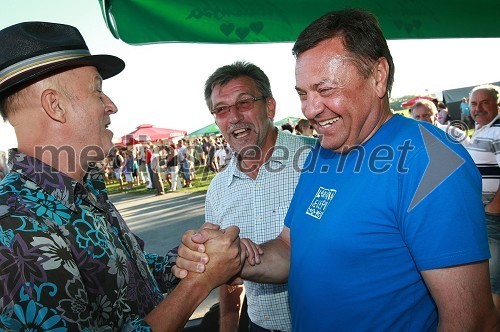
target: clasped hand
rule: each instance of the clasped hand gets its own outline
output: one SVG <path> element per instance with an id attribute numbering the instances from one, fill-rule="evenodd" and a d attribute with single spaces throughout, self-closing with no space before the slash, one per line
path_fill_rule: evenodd
<path id="1" fill-rule="evenodd" d="M 182 238 L 182 242 L 178 250 L 178 256 L 173 271 L 176 277 L 181 278 L 185 278 L 189 272 L 196 272 L 206 274 L 208 279 L 217 279 L 218 286 L 225 283 L 236 284 L 241 284 L 240 273 L 245 263 L 253 266 L 260 263 L 260 257 L 263 253 L 262 249 L 256 244 L 246 238 L 242 239 L 238 238 L 239 232 L 239 228 L 235 226 L 231 226 L 226 229 L 222 229 L 217 225 L 206 223 L 198 230 L 190 230 L 185 232 Z M 218 277 L 213 277 L 214 273 Z"/>

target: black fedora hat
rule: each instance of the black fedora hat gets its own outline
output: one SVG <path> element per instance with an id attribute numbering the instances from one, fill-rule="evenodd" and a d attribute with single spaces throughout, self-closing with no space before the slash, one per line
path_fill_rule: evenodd
<path id="1" fill-rule="evenodd" d="M 23 22 L 0 30 L 0 96 L 13 91 L 18 87 L 56 71 L 74 67 L 87 66 L 95 66 L 103 79 L 109 78 L 121 72 L 126 65 L 120 58 L 109 55 L 92 55 L 78 29 L 69 25 L 45 22 Z"/>

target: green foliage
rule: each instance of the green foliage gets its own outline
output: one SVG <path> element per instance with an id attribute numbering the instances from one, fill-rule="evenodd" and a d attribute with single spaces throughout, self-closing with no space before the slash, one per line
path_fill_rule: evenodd
<path id="1" fill-rule="evenodd" d="M 408 95 L 397 98 L 391 98 L 389 99 L 390 107 L 393 111 L 402 111 L 403 109 L 401 106 L 402 103 L 416 96 L 414 95 Z"/>

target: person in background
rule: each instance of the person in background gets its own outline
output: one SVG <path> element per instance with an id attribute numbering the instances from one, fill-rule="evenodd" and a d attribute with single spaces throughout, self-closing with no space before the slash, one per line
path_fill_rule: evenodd
<path id="1" fill-rule="evenodd" d="M 114 176 L 113 167 L 112 169 L 113 159 L 114 159 L 112 155 L 110 155 L 106 157 L 103 164 L 103 172 L 104 178 L 106 185 L 113 183 Z"/>
<path id="2" fill-rule="evenodd" d="M 14 126 L 19 148 L 10 150 L 8 159 L 13 169 L 0 183 L 0 331 L 180 331 L 194 310 L 208 295 L 212 289 L 226 282 L 240 268 L 241 258 L 237 227 L 229 229 L 219 239 L 219 245 L 206 247 L 214 256 L 210 263 L 211 276 L 191 276 L 174 287 L 177 282 L 170 270 L 175 251 L 163 256 L 145 253 L 143 241 L 133 234 L 108 197 L 101 171 L 101 163 L 113 148 L 112 133 L 108 128 L 118 108 L 103 91 L 102 81 L 121 72 L 125 65 L 121 59 L 108 55 L 91 55 L 83 38 L 76 28 L 68 25 L 44 22 L 24 22 L 0 30 L 0 114 Z M 165 299 L 162 293 L 171 292 Z"/>
<path id="3" fill-rule="evenodd" d="M 471 138 L 471 141 L 467 148 L 475 162 L 482 176 L 482 195 L 486 217 L 486 222 L 488 233 L 488 239 L 491 256 L 489 263 L 491 290 L 494 302 L 497 309 L 500 313 L 500 192 L 499 188 L 500 184 L 500 118 L 499 114 L 500 100 L 500 88 L 493 85 L 481 85 L 472 89 L 470 96 L 470 101 L 471 115 L 476 124 L 475 130 Z"/>
<path id="4" fill-rule="evenodd" d="M 216 144 L 214 139 L 210 137 L 208 140 L 208 150 L 206 162 L 206 171 L 211 171 L 215 173 L 219 172 L 218 171 L 218 164 L 215 153 L 216 153 Z"/>
<path id="5" fill-rule="evenodd" d="M 203 148 L 202 139 L 200 138 L 198 138 L 194 140 L 195 149 L 197 153 L 197 162 L 196 166 L 204 166 L 206 161 L 206 158 L 205 153 Z"/>
<path id="6" fill-rule="evenodd" d="M 120 150 L 116 148 L 115 148 L 114 152 L 113 163 L 113 170 L 115 178 L 119 183 L 120 185 L 120 190 L 122 190 L 122 192 L 124 188 L 123 173 L 124 163 L 125 161 Z"/>
<path id="7" fill-rule="evenodd" d="M 226 160 L 227 156 L 226 151 L 222 143 L 218 143 L 216 147 L 215 157 L 217 161 L 218 165 L 218 170 L 221 171 L 223 170 L 226 165 Z"/>
<path id="8" fill-rule="evenodd" d="M 438 116 L 437 121 L 442 125 L 446 125 L 450 123 L 451 119 L 450 115 L 449 114 L 448 109 L 445 103 L 443 102 L 438 102 L 437 106 Z"/>
<path id="9" fill-rule="evenodd" d="M 133 185 L 138 186 L 140 185 L 140 175 L 138 161 L 136 157 L 134 155 L 133 151 L 131 151 L 131 155 L 133 162 L 132 169 Z"/>
<path id="10" fill-rule="evenodd" d="M 310 124 L 309 120 L 305 119 L 300 119 L 297 124 L 295 128 L 295 132 L 298 134 L 305 136 L 309 136 L 310 137 L 314 136 L 314 129 L 312 125 Z"/>
<path id="11" fill-rule="evenodd" d="M 283 229 L 278 237 L 261 245 L 263 254 L 249 260 L 260 264 L 250 265 L 247 259 L 240 275 L 245 280 L 270 283 L 288 282 L 293 331 L 432 331 L 499 331 L 500 321 L 491 297 L 488 270 L 489 249 L 481 195 L 481 177 L 473 161 L 463 146 L 450 141 L 441 129 L 390 112 L 389 97 L 394 78 L 394 63 L 388 46 L 375 16 L 365 11 L 346 9 L 325 14 L 303 30 L 294 45 L 296 88 L 304 115 L 313 125 L 320 138 L 320 144 L 314 147 L 306 160 L 286 216 Z M 175 270 L 178 277 L 188 276 L 195 271 L 203 271 L 201 259 L 213 259 L 199 250 L 223 233 L 219 230 L 205 228 L 198 231 L 189 231 L 184 235 Z M 444 197 L 451 197 L 445 209 L 435 210 Z"/>
<path id="12" fill-rule="evenodd" d="M 316 142 L 313 138 L 295 136 L 274 127 L 276 104 L 268 77 L 260 68 L 251 63 L 239 61 L 232 64 L 223 66 L 215 70 L 205 82 L 205 98 L 208 108 L 215 118 L 215 122 L 234 153 L 228 164 L 212 180 L 207 192 L 205 207 L 205 220 L 225 228 L 234 225 L 240 227 L 242 237 L 248 238 L 257 243 L 262 243 L 276 237 L 280 232 L 284 218 L 298 179 L 303 162 L 309 151 Z M 271 285 L 244 281 L 244 289 L 239 286 L 223 286 L 219 287 L 220 309 L 220 331 L 234 331 L 238 329 L 244 294 L 246 290 L 250 324 L 249 331 L 291 331 L 291 325 L 286 284 Z M 225 151 L 220 143 L 218 151 Z"/>
<path id="13" fill-rule="evenodd" d="M 196 180 L 196 165 L 198 162 L 198 157 L 197 144 L 196 146 L 193 142 L 187 141 L 186 141 L 188 145 L 187 150 L 188 151 L 187 158 L 188 163 L 189 175 L 190 182 L 192 185 L 192 182 Z"/>
<path id="14" fill-rule="evenodd" d="M 7 173 L 9 172 L 7 164 L 6 155 L 6 153 L 0 151 L 0 180 L 4 178 Z"/>
<path id="15" fill-rule="evenodd" d="M 149 179 L 147 186 L 146 185 L 147 189 L 155 189 L 155 183 L 153 177 L 153 173 L 151 165 L 151 161 L 153 154 L 153 145 L 151 144 L 146 144 L 145 149 L 145 162 L 147 170 L 147 174 Z"/>
<path id="16" fill-rule="evenodd" d="M 470 109 L 469 100 L 465 97 L 463 97 L 461 103 L 460 102 L 461 116 L 461 121 L 465 123 L 466 124 L 468 128 L 472 128 L 474 126 L 474 122 L 471 116 Z"/>
<path id="17" fill-rule="evenodd" d="M 124 164 L 123 169 L 123 173 L 125 177 L 125 181 L 127 182 L 127 186 L 126 190 L 128 191 L 132 189 L 133 185 L 133 175 L 134 163 L 134 159 L 132 155 L 132 151 L 131 150 L 127 150 L 124 152 L 125 156 L 123 164 Z"/>
<path id="18" fill-rule="evenodd" d="M 202 142 L 202 148 L 205 159 L 205 163 L 202 165 L 206 166 L 207 164 L 207 160 L 210 147 L 208 140 L 210 138 L 206 137 L 203 137 Z"/>
<path id="19" fill-rule="evenodd" d="M 437 98 L 433 98 L 432 101 L 432 102 L 436 107 L 436 109 L 440 109 L 438 107 L 439 100 Z"/>
<path id="20" fill-rule="evenodd" d="M 177 145 L 178 151 L 178 155 L 180 171 L 184 180 L 184 185 L 187 187 L 192 187 L 191 180 L 191 176 L 189 160 L 188 159 L 189 157 L 187 148 L 185 146 L 185 141 L 182 139 L 178 141 Z"/>
<path id="21" fill-rule="evenodd" d="M 166 163 L 167 169 L 166 179 L 170 187 L 169 191 L 173 192 L 177 190 L 177 188 L 179 181 L 178 177 L 179 169 L 179 164 L 178 160 L 177 151 L 175 144 L 171 144 L 167 150 L 167 159 Z"/>
<path id="22" fill-rule="evenodd" d="M 157 146 L 153 146 L 152 150 L 151 165 L 151 171 L 152 169 L 154 187 L 156 191 L 156 195 L 165 195 L 164 188 L 161 173 L 160 156 L 160 152 L 158 147 Z"/>
<path id="23" fill-rule="evenodd" d="M 145 183 L 144 177 L 142 173 L 142 169 L 144 162 L 144 151 L 142 147 L 143 146 L 134 146 L 133 150 L 133 156 L 135 164 L 134 166 L 135 168 L 135 173 L 133 173 L 134 177 L 135 185 L 138 186 Z"/>
<path id="24" fill-rule="evenodd" d="M 458 128 L 454 126 L 450 125 L 441 125 L 437 120 L 437 111 L 435 105 L 431 101 L 424 99 L 419 99 L 412 105 L 410 114 L 412 118 L 420 121 L 424 121 L 432 124 L 444 131 L 452 138 L 463 145 L 465 147 L 470 143 L 470 139 L 467 134 Z"/>
<path id="25" fill-rule="evenodd" d="M 281 130 L 284 131 L 288 131 L 290 133 L 294 133 L 294 130 L 292 125 L 288 123 L 285 123 L 281 125 Z"/>

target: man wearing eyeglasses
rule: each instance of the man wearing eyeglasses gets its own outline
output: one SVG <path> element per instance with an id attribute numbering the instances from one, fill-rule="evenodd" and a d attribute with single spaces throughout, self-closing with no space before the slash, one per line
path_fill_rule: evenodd
<path id="1" fill-rule="evenodd" d="M 276 109 L 276 102 L 272 94 L 269 79 L 262 70 L 253 64 L 246 62 L 237 62 L 217 69 L 207 80 L 205 86 L 205 100 L 220 130 L 234 153 L 229 165 L 212 180 L 206 196 L 206 221 L 217 224 L 223 229 L 236 224 L 241 230 L 241 237 L 250 239 L 256 243 L 262 243 L 274 238 L 279 234 L 305 158 L 316 141 L 314 138 L 293 135 L 277 130 L 273 121 Z M 243 298 L 246 290 L 250 323 L 250 331 L 291 331 L 291 325 L 286 284 L 261 284 L 245 281 L 243 286 L 220 286 L 220 331 L 237 331 Z"/>
<path id="2" fill-rule="evenodd" d="M 489 252 L 483 205 L 481 199 L 481 177 L 472 159 L 463 147 L 447 140 L 443 131 L 430 124 L 422 123 L 392 113 L 389 106 L 389 97 L 394 77 L 394 61 L 376 17 L 362 10 L 346 9 L 325 14 L 302 31 L 294 44 L 296 88 L 304 116 L 309 119 L 320 136 L 320 143 L 313 148 L 305 163 L 279 237 L 261 245 L 262 257 L 250 258 L 256 251 L 251 249 L 239 277 L 260 282 L 288 282 L 293 331 L 499 331 L 500 319 L 491 298 L 488 265 Z M 200 248 L 191 242 L 209 244 L 212 236 L 219 236 L 224 233 L 210 228 L 184 234 L 176 264 L 176 275 L 182 277 L 191 273 L 178 273 L 180 269 L 192 271 L 204 271 L 198 266 L 212 258 L 200 252 Z M 435 208 L 442 197 L 452 197 L 446 209 L 441 209 L 437 218 Z M 251 266 L 252 259 L 259 264 Z"/>

